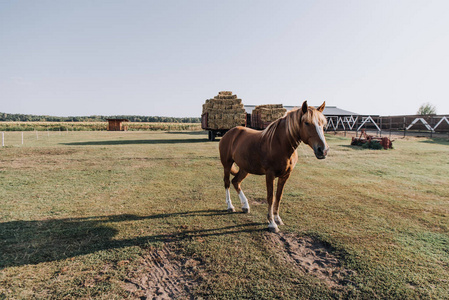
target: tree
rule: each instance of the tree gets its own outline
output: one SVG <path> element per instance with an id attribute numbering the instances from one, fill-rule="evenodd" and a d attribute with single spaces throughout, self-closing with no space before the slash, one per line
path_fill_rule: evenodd
<path id="1" fill-rule="evenodd" d="M 435 106 L 434 106 L 429 103 L 423 103 L 419 108 L 417 112 L 418 115 L 429 115 L 436 114 L 436 110 Z"/>

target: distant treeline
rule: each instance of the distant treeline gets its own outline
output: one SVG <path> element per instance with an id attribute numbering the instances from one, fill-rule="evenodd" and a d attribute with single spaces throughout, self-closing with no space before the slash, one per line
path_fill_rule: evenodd
<path id="1" fill-rule="evenodd" d="M 60 117 L 41 115 L 15 114 L 0 113 L 0 121 L 23 122 L 91 122 L 103 122 L 107 119 L 117 118 L 118 119 L 126 119 L 132 122 L 146 122 L 169 123 L 200 123 L 202 119 L 198 118 L 189 117 L 183 118 L 168 117 L 154 116 L 140 116 L 126 115 L 104 116 L 97 116 L 99 115 L 89 116 Z"/>

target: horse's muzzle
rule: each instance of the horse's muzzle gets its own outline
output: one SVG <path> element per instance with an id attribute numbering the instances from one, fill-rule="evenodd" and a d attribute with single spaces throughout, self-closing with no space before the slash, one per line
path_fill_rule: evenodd
<path id="1" fill-rule="evenodd" d="M 314 152 L 317 159 L 325 159 L 327 155 L 329 148 L 330 147 L 326 147 L 324 148 L 320 146 L 314 148 Z"/>

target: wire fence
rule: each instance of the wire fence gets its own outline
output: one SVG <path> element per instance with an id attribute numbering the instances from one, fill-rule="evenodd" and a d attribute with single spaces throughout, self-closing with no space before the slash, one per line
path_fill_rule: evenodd
<path id="1" fill-rule="evenodd" d="M 47 139 L 54 136 L 60 136 L 69 134 L 70 131 L 68 129 L 64 131 L 61 130 L 57 131 L 25 131 L 18 132 L 20 131 L 1 131 L 1 147 L 16 146 L 21 146 L 27 144 L 31 142 Z"/>
<path id="2" fill-rule="evenodd" d="M 355 115 L 353 116 L 327 116 L 328 125 L 327 126 L 326 131 L 351 131 L 357 133 L 362 130 L 376 132 L 380 135 L 383 133 L 399 135 L 427 135 L 431 137 L 435 135 L 442 136 L 449 135 L 449 115 L 438 115 L 422 116 L 418 115 L 396 116 L 369 116 Z"/>

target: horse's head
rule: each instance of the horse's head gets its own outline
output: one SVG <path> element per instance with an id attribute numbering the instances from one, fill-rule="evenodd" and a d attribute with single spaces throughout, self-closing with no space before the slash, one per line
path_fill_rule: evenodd
<path id="1" fill-rule="evenodd" d="M 300 110 L 300 136 L 302 141 L 310 146 L 314 150 L 315 156 L 319 159 L 324 159 L 328 153 L 329 147 L 326 142 L 323 128 L 328 123 L 322 112 L 325 106 L 325 101 L 320 107 L 316 108 L 307 105 L 307 101 L 304 102 Z"/>

